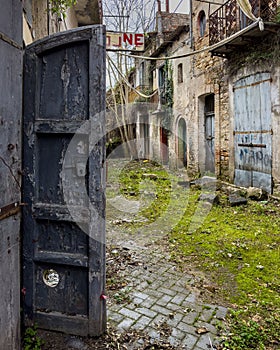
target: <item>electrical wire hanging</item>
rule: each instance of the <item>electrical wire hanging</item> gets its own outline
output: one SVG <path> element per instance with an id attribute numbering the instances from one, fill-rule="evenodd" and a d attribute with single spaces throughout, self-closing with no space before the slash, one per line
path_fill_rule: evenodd
<path id="1" fill-rule="evenodd" d="M 229 37 L 219 42 L 210 46 L 205 47 L 201 49 L 180 55 L 163 57 L 156 57 L 144 56 L 119 52 L 119 54 L 124 56 L 145 60 L 149 60 L 153 61 L 162 60 L 170 60 L 188 57 L 208 51 L 212 50 L 220 46 L 228 43 L 235 38 L 255 27 L 258 24 L 261 31 L 263 30 L 264 26 L 263 20 L 261 18 L 257 18 L 257 20 L 245 28 L 235 33 Z"/>
<path id="2" fill-rule="evenodd" d="M 119 69 L 114 62 L 110 57 L 108 54 L 106 55 L 109 62 L 116 70 L 118 73 L 122 78 L 125 84 L 130 88 L 137 94 L 141 97 L 148 99 L 152 97 L 159 92 L 157 90 L 150 95 L 147 95 L 142 93 L 132 86 L 125 76 L 123 74 Z"/>

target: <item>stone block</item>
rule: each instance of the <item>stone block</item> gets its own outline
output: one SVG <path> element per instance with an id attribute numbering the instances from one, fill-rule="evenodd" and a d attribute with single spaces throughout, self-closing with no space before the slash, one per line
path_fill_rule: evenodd
<path id="1" fill-rule="evenodd" d="M 246 205 L 247 203 L 247 199 L 241 196 L 234 194 L 232 194 L 228 196 L 228 199 L 231 206 L 233 206 Z"/>

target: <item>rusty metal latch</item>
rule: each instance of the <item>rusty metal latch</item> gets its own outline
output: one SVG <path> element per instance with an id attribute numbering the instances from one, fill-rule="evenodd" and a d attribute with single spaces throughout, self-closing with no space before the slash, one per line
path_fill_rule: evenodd
<path id="1" fill-rule="evenodd" d="M 20 207 L 26 204 L 18 202 L 17 202 L 15 202 L 0 208 L 0 220 L 2 220 L 8 217 L 15 215 L 20 211 Z"/>
<path id="2" fill-rule="evenodd" d="M 255 147 L 266 148 L 266 145 L 265 144 L 261 144 L 245 143 L 238 143 L 238 146 L 245 147 Z"/>

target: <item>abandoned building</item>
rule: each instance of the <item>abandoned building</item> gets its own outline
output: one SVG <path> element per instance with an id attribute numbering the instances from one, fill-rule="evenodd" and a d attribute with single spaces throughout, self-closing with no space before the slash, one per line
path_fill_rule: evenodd
<path id="1" fill-rule="evenodd" d="M 161 101 L 161 111 L 151 111 L 139 117 L 146 121 L 138 122 L 137 137 L 145 143 L 145 158 L 159 158 L 164 164 L 168 161 L 170 166 L 185 166 L 190 176 L 197 174 L 214 174 L 218 177 L 244 187 L 255 186 L 275 194 L 279 193 L 280 170 L 279 165 L 279 103 L 280 99 L 279 62 L 279 36 L 280 32 L 279 15 L 279 1 L 250 1 L 251 11 L 242 10 L 243 1 L 230 0 L 219 4 L 208 1 L 193 1 L 191 5 L 191 17 L 184 17 L 174 13 L 158 12 L 155 31 L 149 33 L 145 52 L 141 55 L 158 59 L 152 60 L 142 58 L 136 59 L 136 70 L 134 74 L 134 84 L 137 88 L 160 92 L 150 100 Z M 169 114 L 169 124 L 166 131 L 161 121 L 165 119 L 167 105 L 173 109 Z M 157 117 L 157 132 L 150 129 Z M 167 149 L 164 153 L 160 147 Z M 162 145 L 155 148 L 155 144 Z"/>

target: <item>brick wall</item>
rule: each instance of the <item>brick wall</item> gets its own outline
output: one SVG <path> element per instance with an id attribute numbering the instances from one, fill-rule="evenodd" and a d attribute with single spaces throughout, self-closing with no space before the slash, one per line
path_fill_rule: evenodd
<path id="1" fill-rule="evenodd" d="M 176 30 L 176 28 L 180 26 L 187 25 L 189 21 L 189 16 L 186 14 L 174 13 L 170 13 L 162 12 L 158 14 L 158 20 L 161 19 L 162 32 L 164 33 L 167 32 L 172 32 L 172 31 Z"/>

